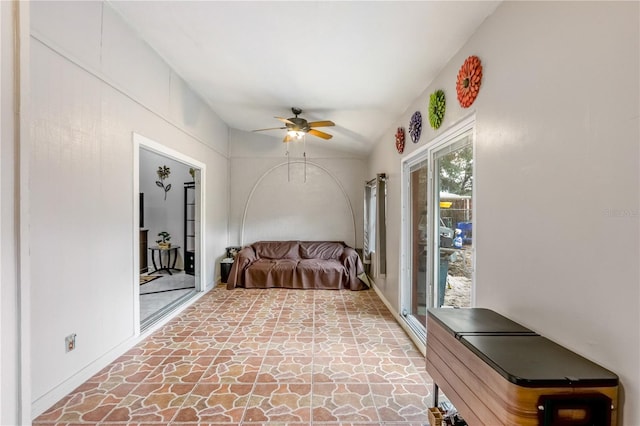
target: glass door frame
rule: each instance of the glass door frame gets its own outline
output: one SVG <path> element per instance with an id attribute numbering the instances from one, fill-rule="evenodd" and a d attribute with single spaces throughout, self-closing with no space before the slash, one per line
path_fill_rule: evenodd
<path id="1" fill-rule="evenodd" d="M 476 118 L 474 113 L 460 121 L 426 144 L 405 157 L 401 163 L 401 249 L 400 258 L 399 313 L 419 341 L 426 342 L 426 324 L 420 324 L 413 315 L 405 315 L 412 303 L 412 258 L 411 199 L 411 168 L 426 160 L 428 177 L 427 186 L 427 243 L 427 299 L 426 304 L 427 308 L 434 306 L 435 295 L 434 288 L 439 270 L 435 267 L 439 261 L 439 227 L 437 221 L 440 217 L 436 210 L 437 198 L 433 196 L 436 159 L 436 153 L 450 144 L 454 143 L 466 134 L 470 134 L 473 151 L 473 177 L 472 215 L 475 228 L 476 208 L 475 196 L 476 192 L 476 145 L 475 124 Z M 475 230 L 472 244 L 472 254 L 473 260 L 471 305 L 475 306 L 476 293 L 475 276 Z"/>
<path id="2" fill-rule="evenodd" d="M 415 293 L 413 286 L 413 263 L 414 257 L 412 249 L 413 245 L 413 218 L 412 173 L 414 168 L 424 162 L 427 168 L 427 179 L 430 180 L 431 173 L 427 150 L 428 146 L 424 146 L 407 156 L 402 162 L 402 180 L 401 203 L 402 207 L 401 224 L 401 267 L 399 293 L 400 308 L 399 313 L 417 339 L 424 343 L 426 338 L 425 324 L 421 324 L 416 317 L 415 312 L 411 312 Z M 428 287 L 429 276 L 428 253 L 425 262 L 427 266 L 427 301 L 429 292 Z M 429 219 L 429 213 L 427 209 L 427 222 Z M 430 237 L 427 231 L 427 243 Z"/>

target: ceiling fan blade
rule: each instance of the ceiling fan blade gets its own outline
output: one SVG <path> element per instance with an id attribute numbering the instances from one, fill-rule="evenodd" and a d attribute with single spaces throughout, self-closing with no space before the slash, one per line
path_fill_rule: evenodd
<path id="1" fill-rule="evenodd" d="M 288 119 L 287 118 L 279 117 L 275 116 L 277 117 L 273 117 L 285 123 L 295 125 L 295 123 L 294 123 Z"/>
<path id="2" fill-rule="evenodd" d="M 275 127 L 273 128 L 268 128 L 252 130 L 252 132 L 266 131 L 269 130 L 277 130 L 286 129 L 286 127 Z"/>
<path id="3" fill-rule="evenodd" d="M 322 120 L 324 121 L 320 121 L 310 122 L 308 123 L 309 127 L 322 127 L 335 126 L 335 123 L 329 120 Z"/>
<path id="4" fill-rule="evenodd" d="M 322 138 L 326 140 L 331 139 L 333 136 L 327 133 L 313 129 L 308 130 L 308 134 L 314 135 L 314 136 Z"/>

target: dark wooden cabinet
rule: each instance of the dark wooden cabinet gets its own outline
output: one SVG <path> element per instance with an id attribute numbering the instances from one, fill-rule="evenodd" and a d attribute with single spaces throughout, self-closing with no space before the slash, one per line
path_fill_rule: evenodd
<path id="1" fill-rule="evenodd" d="M 185 270 L 185 273 L 192 275 L 194 275 L 195 271 L 195 252 L 185 250 L 185 255 L 184 260 L 185 264 L 184 266 Z"/>
<path id="2" fill-rule="evenodd" d="M 148 229 L 140 229 L 139 239 L 140 251 L 139 259 L 140 273 L 146 273 L 148 270 L 148 259 L 147 255 L 148 251 Z"/>
<path id="3" fill-rule="evenodd" d="M 183 251 L 184 267 L 185 273 L 192 275 L 195 275 L 195 253 L 196 207 L 195 186 L 195 182 L 188 182 L 184 184 L 184 253 Z"/>

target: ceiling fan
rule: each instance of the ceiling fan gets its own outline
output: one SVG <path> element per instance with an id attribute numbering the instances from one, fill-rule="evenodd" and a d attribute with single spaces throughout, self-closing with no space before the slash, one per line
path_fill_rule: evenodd
<path id="1" fill-rule="evenodd" d="M 308 134 L 327 140 L 332 138 L 332 135 L 315 129 L 317 127 L 324 127 L 335 126 L 334 122 L 327 120 L 308 122 L 305 118 L 298 117 L 303 111 L 299 108 L 294 107 L 290 109 L 295 116 L 290 118 L 274 117 L 284 123 L 285 127 L 278 127 L 252 130 L 255 132 L 270 130 L 279 130 L 286 129 L 287 133 L 283 141 L 286 143 L 300 138 L 306 134 Z"/>

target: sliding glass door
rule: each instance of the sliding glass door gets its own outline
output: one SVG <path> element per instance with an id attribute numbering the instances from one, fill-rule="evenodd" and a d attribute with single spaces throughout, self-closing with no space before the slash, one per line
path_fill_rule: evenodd
<path id="1" fill-rule="evenodd" d="M 435 224 L 438 228 L 439 240 L 434 252 L 433 264 L 436 271 L 434 275 L 437 279 L 433 306 L 438 307 L 446 306 L 459 308 L 472 306 L 472 273 L 474 269 L 473 261 L 473 216 L 472 211 L 473 189 L 473 148 L 471 134 L 467 132 L 432 153 L 434 160 L 434 188 L 432 192 L 434 217 Z"/>
<path id="2" fill-rule="evenodd" d="M 411 251 L 410 273 L 411 287 L 409 302 L 407 305 L 409 309 L 405 314 L 413 322 L 423 327 L 426 321 L 427 287 L 427 220 L 428 204 L 427 193 L 428 173 L 427 161 L 423 161 L 411 166 L 409 171 L 410 179 L 410 236 L 409 234 Z"/>
<path id="3" fill-rule="evenodd" d="M 413 154 L 403 161 L 403 212 L 401 298 L 401 314 L 419 341 L 426 342 L 426 310 L 430 307 L 473 307 L 473 273 L 474 269 L 473 230 L 473 120 L 469 120 L 456 128 L 452 129 Z"/>

